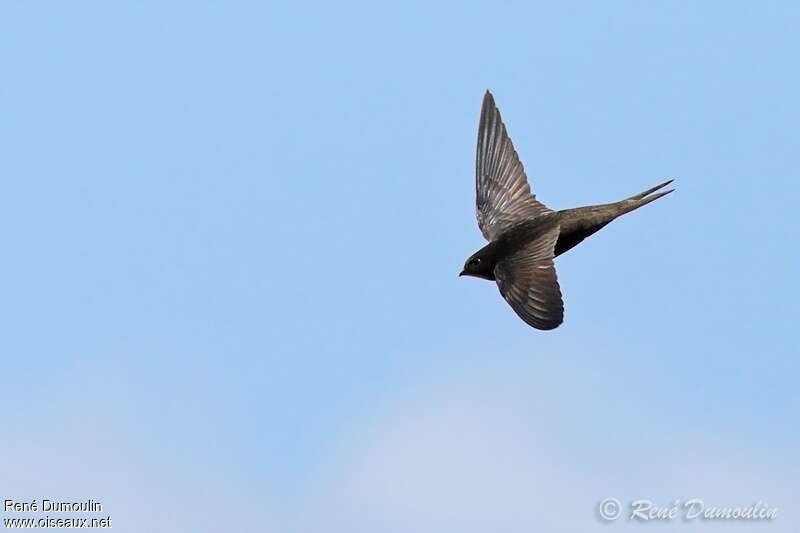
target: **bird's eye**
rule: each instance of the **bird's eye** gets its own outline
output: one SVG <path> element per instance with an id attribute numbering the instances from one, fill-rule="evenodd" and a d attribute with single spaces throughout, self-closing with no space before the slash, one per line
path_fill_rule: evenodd
<path id="1" fill-rule="evenodd" d="M 474 258 L 469 262 L 470 266 L 477 266 L 481 263 L 481 259 L 479 258 Z"/>

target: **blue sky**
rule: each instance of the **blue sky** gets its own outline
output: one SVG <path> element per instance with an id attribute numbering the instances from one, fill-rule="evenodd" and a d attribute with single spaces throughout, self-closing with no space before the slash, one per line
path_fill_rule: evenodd
<path id="1" fill-rule="evenodd" d="M 696 497 L 721 505 L 748 505 L 760 499 L 781 509 L 773 524 L 712 524 L 722 531 L 790 531 L 794 524 L 800 438 L 796 320 L 798 313 L 798 125 L 797 22 L 800 10 L 794 3 L 439 3 L 411 2 L 388 6 L 363 3 L 5 3 L 0 10 L 0 178 L 0 279 L 3 369 L 0 378 L 4 436 L 0 441 L 0 498 L 91 498 L 104 502 L 117 531 L 547 531 L 638 530 L 646 524 L 599 522 L 594 506 L 607 496 L 668 502 Z M 537 332 L 518 320 L 491 283 L 456 277 L 465 258 L 484 244 L 474 220 L 474 144 L 482 93 L 492 89 L 539 199 L 555 209 L 618 200 L 674 176 L 678 192 L 618 221 L 557 260 L 567 319 L 557 331 Z M 689 531 L 708 524 L 672 522 L 659 530 Z"/>

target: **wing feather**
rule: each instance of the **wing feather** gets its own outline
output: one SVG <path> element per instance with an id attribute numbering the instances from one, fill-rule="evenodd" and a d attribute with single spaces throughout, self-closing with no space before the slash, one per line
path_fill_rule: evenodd
<path id="1" fill-rule="evenodd" d="M 559 326 L 563 321 L 564 306 L 553 259 L 555 245 L 560 229 L 556 226 L 515 253 L 497 264 L 495 268 L 495 275 L 500 292 L 515 312 L 528 324 L 537 329 L 550 330 Z"/>
<path id="2" fill-rule="evenodd" d="M 531 190 L 524 169 L 506 129 L 491 93 L 487 91 L 484 98 L 480 119 L 476 155 L 476 213 L 479 226 L 484 237 L 490 241 L 512 225 L 522 220 L 533 218 L 552 211 L 536 199 Z"/>

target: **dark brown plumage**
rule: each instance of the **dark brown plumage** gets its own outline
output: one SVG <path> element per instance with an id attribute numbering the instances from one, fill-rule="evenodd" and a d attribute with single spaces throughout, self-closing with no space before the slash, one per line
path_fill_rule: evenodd
<path id="1" fill-rule="evenodd" d="M 476 162 L 476 211 L 479 228 L 489 243 L 468 259 L 461 274 L 496 281 L 503 297 L 524 321 L 537 329 L 548 330 L 558 327 L 563 321 L 563 303 L 553 260 L 608 224 L 616 218 L 670 193 L 675 189 L 658 192 L 673 181 L 667 181 L 622 201 L 559 211 L 553 211 L 537 200 L 531 190 L 523 168 L 504 125 L 491 93 L 487 91 L 484 97 L 479 126 Z"/>

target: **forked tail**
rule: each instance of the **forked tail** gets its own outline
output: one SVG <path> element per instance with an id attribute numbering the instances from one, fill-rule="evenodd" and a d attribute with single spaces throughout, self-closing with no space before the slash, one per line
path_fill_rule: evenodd
<path id="1" fill-rule="evenodd" d="M 675 188 L 653 194 L 663 188 L 672 183 L 674 179 L 669 180 L 619 202 L 620 206 L 622 209 L 620 215 L 626 213 L 630 212 L 673 192 Z"/>
<path id="2" fill-rule="evenodd" d="M 669 180 L 636 195 L 614 203 L 581 207 L 560 212 L 560 234 L 555 247 L 555 256 L 560 255 L 578 244 L 605 226 L 618 217 L 671 193 L 674 189 L 658 192 L 674 180 Z"/>

